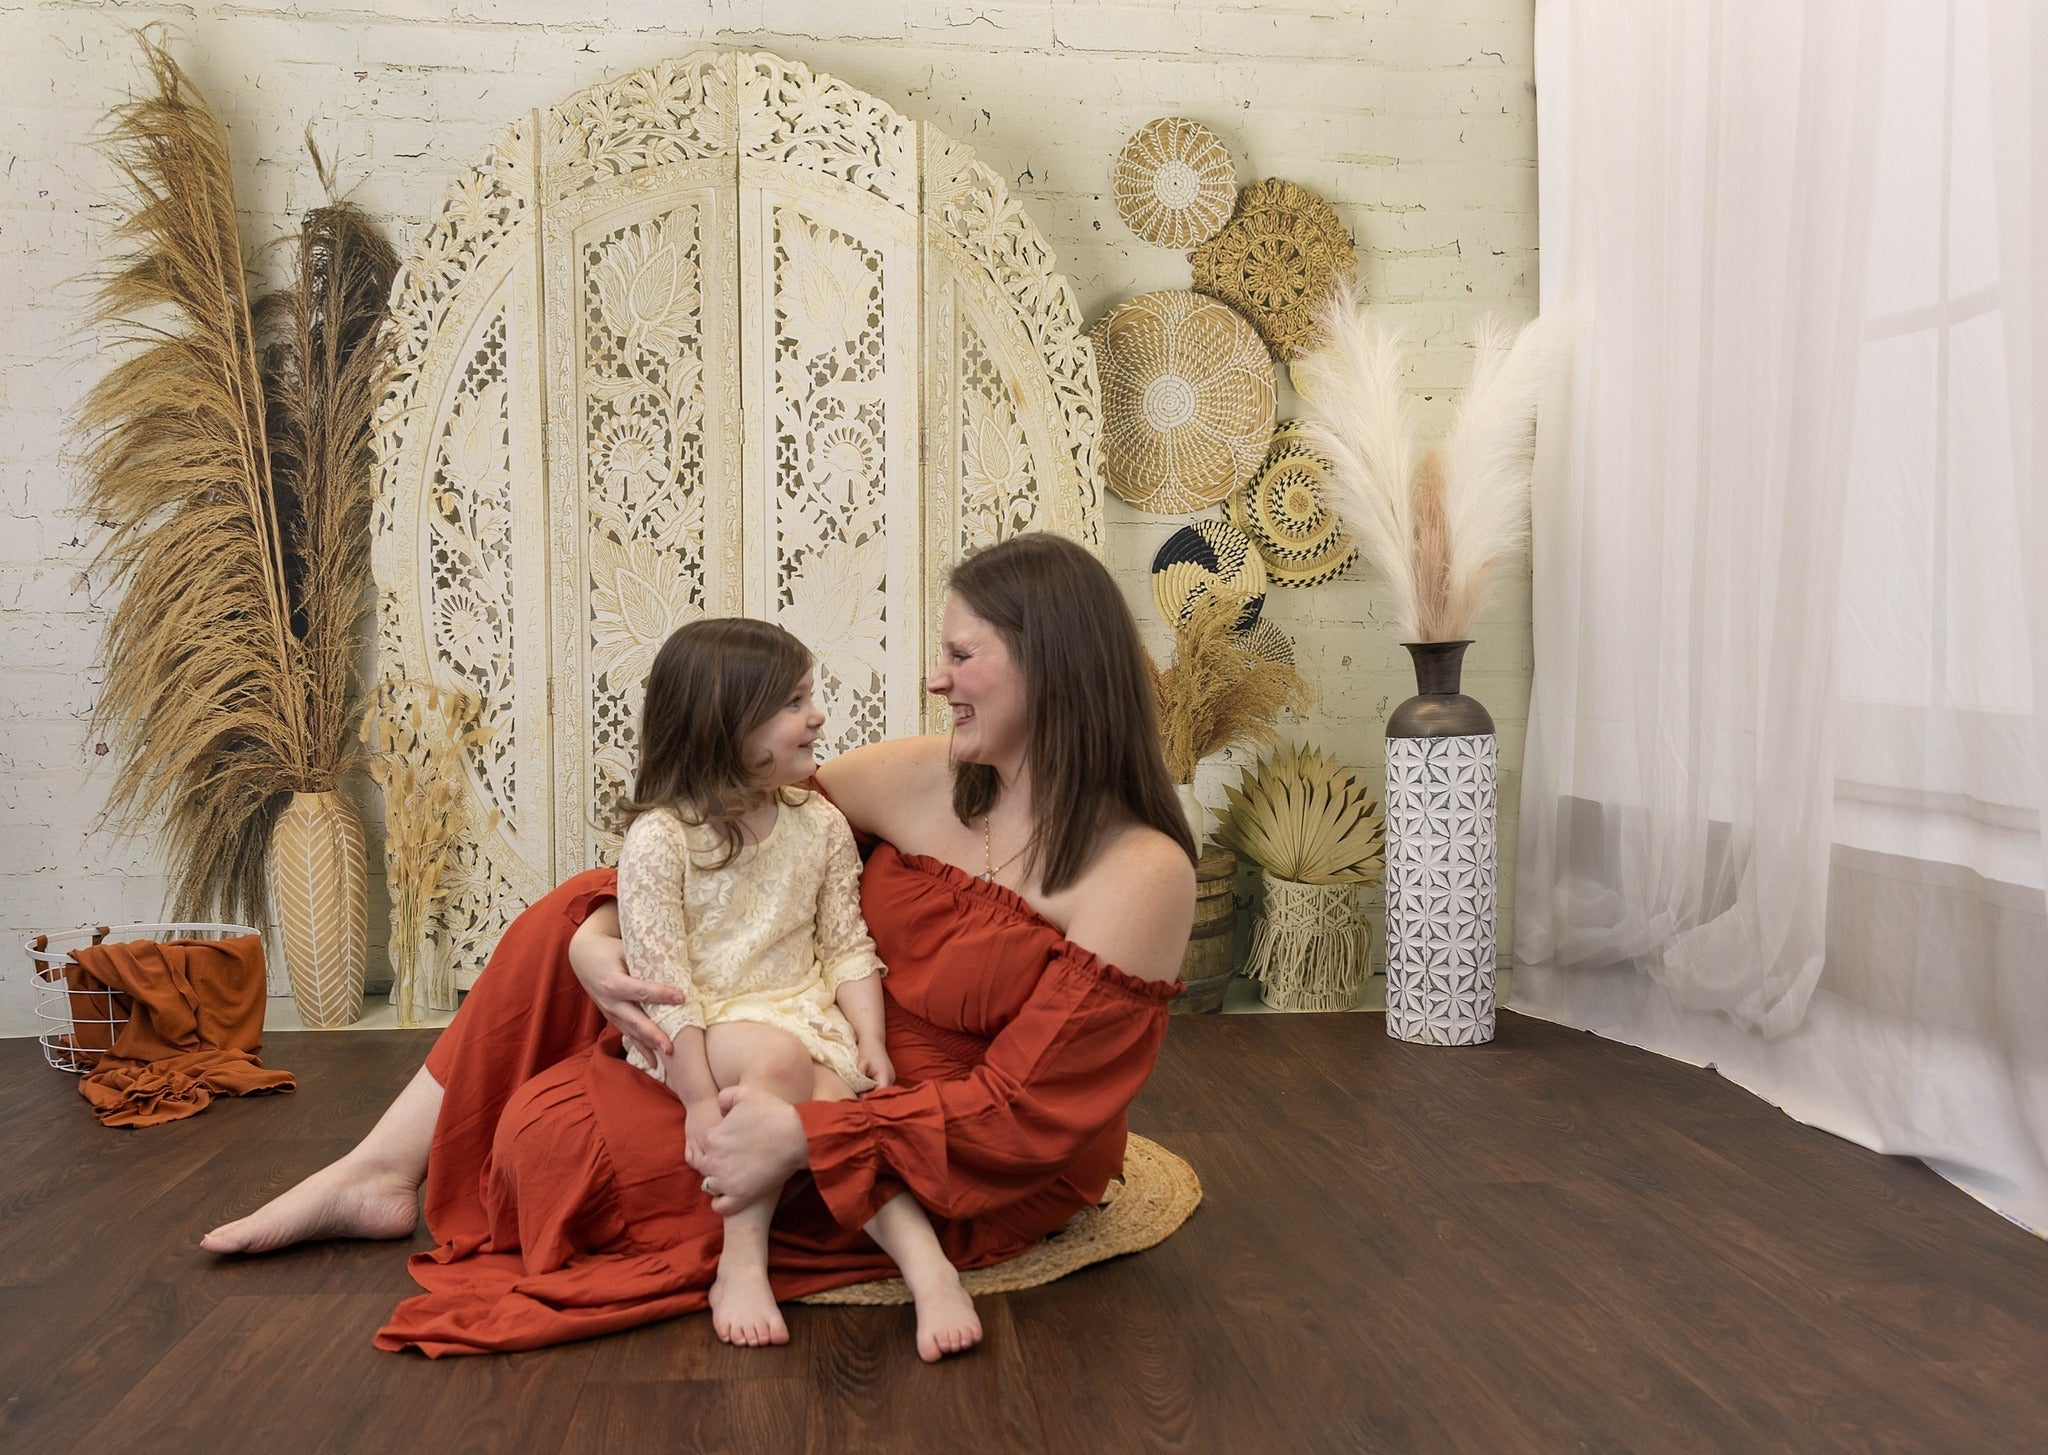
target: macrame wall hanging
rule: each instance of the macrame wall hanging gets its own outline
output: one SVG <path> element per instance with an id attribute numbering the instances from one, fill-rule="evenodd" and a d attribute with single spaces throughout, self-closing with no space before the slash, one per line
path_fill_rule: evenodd
<path id="1" fill-rule="evenodd" d="M 482 735 L 459 750 L 472 830 L 453 848 L 441 946 L 468 978 L 512 915 L 568 874 L 611 857 L 603 810 L 630 778 L 642 681 L 657 646 L 674 627 L 704 613 L 778 619 L 818 653 L 826 755 L 930 725 L 920 683 L 935 650 L 943 569 L 969 548 L 1031 529 L 1051 529 L 1099 549 L 1097 375 L 1073 290 L 1005 184 L 955 141 L 841 82 L 766 53 L 704 52 L 608 82 L 508 126 L 488 158 L 455 184 L 399 280 L 397 371 L 378 418 L 382 485 L 375 528 L 381 675 L 469 694 Z"/>

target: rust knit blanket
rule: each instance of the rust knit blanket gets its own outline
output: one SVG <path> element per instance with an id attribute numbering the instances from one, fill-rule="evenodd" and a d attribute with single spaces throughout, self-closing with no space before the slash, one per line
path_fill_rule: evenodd
<path id="1" fill-rule="evenodd" d="M 129 1018 L 112 1036 L 84 1016 L 76 1017 L 79 1049 L 103 1051 L 95 1070 L 81 1079 L 80 1090 L 104 1125 L 130 1127 L 150 1126 L 191 1116 L 205 1109 L 215 1096 L 296 1089 L 291 1073 L 262 1066 L 258 1059 L 264 1012 L 265 980 L 260 938 L 247 936 L 218 941 L 131 942 L 76 949 L 67 976 L 71 992 L 114 991 L 117 1013 Z"/>

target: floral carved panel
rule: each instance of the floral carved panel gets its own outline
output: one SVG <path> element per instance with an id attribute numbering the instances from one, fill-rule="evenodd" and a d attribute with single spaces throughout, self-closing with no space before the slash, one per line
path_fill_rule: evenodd
<path id="1" fill-rule="evenodd" d="M 631 777 L 643 680 L 661 639 L 693 616 L 745 612 L 781 621 L 819 653 L 829 752 L 919 729 L 944 567 L 971 548 L 1030 529 L 1053 529 L 1099 548 L 1097 377 L 1073 292 L 1015 197 L 963 147 L 841 81 L 766 53 L 700 52 L 600 85 L 510 126 L 489 158 L 456 185 L 401 276 L 395 299 L 397 364 L 377 423 L 382 482 L 376 525 L 380 671 L 468 691 L 492 732 L 460 765 L 469 800 L 441 939 L 468 979 L 513 913 L 560 879 L 615 853 L 604 812 Z"/>

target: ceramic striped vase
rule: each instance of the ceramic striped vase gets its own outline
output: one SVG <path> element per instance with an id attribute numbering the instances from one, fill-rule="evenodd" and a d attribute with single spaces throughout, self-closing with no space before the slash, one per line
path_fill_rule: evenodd
<path id="1" fill-rule="evenodd" d="M 1399 705 L 1387 728 L 1386 990 L 1388 1035 L 1406 1041 L 1450 1046 L 1490 1042 L 1495 1031 L 1497 883 L 1497 748 L 1493 721 L 1483 705 L 1459 692 L 1463 654 L 1469 641 L 1406 644 L 1416 666 L 1418 695 Z"/>
<path id="2" fill-rule="evenodd" d="M 271 896 L 292 993 L 300 1018 L 307 1027 L 327 1028 L 349 1025 L 362 1016 L 367 948 L 367 883 L 364 835 L 357 817 L 335 792 L 294 794 L 273 830 L 270 857 Z"/>

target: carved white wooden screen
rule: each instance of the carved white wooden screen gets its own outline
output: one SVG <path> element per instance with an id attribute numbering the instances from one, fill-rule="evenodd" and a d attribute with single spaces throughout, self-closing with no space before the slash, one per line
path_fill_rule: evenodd
<path id="1" fill-rule="evenodd" d="M 378 422 L 383 485 L 376 525 L 380 664 L 384 676 L 460 687 L 477 697 L 492 737 L 461 764 L 469 808 L 441 938 L 466 978 L 515 912 L 570 872 L 609 859 L 617 841 L 598 825 L 604 806 L 631 778 L 641 686 L 655 649 L 673 627 L 699 615 L 744 613 L 781 621 L 818 652 L 830 752 L 932 725 L 920 680 L 935 648 L 942 570 L 969 548 L 1028 529 L 1053 529 L 1099 549 L 1095 368 L 1070 285 L 1000 180 L 944 135 L 833 79 L 766 54 L 700 53 L 600 86 L 509 127 L 488 160 L 455 186 L 397 285 L 398 366 Z"/>

